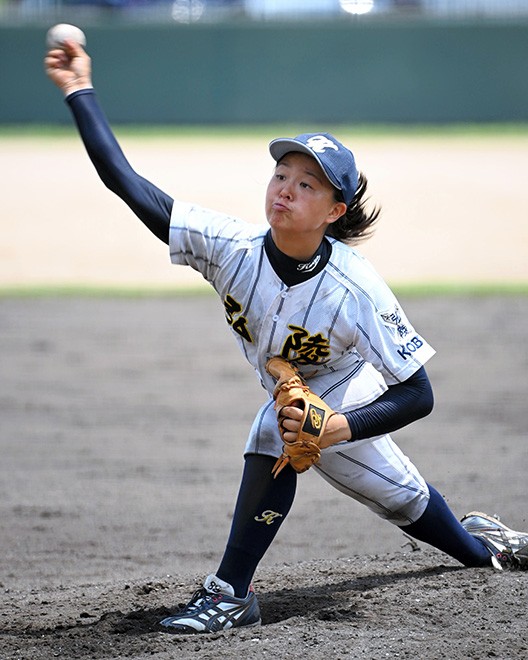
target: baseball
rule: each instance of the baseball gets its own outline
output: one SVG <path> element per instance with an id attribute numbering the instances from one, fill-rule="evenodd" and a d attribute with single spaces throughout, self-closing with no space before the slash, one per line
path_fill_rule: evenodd
<path id="1" fill-rule="evenodd" d="M 46 44 L 49 49 L 62 48 L 65 40 L 71 40 L 75 41 L 84 47 L 86 44 L 86 39 L 85 35 L 81 29 L 73 25 L 67 24 L 57 24 L 49 29 L 46 36 Z"/>

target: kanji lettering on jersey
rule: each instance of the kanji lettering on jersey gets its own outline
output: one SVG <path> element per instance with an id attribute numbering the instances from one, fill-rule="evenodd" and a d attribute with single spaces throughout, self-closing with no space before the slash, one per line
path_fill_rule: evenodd
<path id="1" fill-rule="evenodd" d="M 289 325 L 288 328 L 293 331 L 285 340 L 281 354 L 286 359 L 291 359 L 292 357 L 300 364 L 314 364 L 322 361 L 330 355 L 329 342 L 320 332 L 312 336 L 304 327 Z M 291 353 L 296 353 L 293 357 Z"/>
<path id="2" fill-rule="evenodd" d="M 242 310 L 242 306 L 229 294 L 225 296 L 224 305 L 226 312 L 226 318 L 227 322 L 233 329 L 236 333 L 249 342 L 252 343 L 252 338 L 247 326 L 247 318 L 241 314 Z"/>

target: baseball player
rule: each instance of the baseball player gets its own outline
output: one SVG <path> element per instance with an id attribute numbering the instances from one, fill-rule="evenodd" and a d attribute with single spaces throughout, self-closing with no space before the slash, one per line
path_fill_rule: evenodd
<path id="1" fill-rule="evenodd" d="M 300 435 L 304 412 L 292 404 L 281 409 L 279 425 L 273 397 L 277 382 L 265 366 L 276 355 L 293 364 L 309 386 L 333 411 L 318 441 L 320 456 L 313 469 L 328 483 L 412 537 L 432 545 L 467 566 L 528 567 L 528 534 L 515 532 L 488 515 L 472 511 L 459 522 L 438 493 L 392 440 L 390 433 L 430 413 L 434 395 L 424 366 L 435 352 L 414 327 L 390 289 L 352 244 L 370 234 L 379 212 L 365 210 L 366 179 L 357 169 L 353 154 L 333 136 L 323 132 L 273 140 L 269 148 L 276 165 L 265 196 L 266 226 L 257 226 L 186 202 L 176 201 L 134 171 L 118 145 L 92 88 L 90 59 L 82 47 L 68 40 L 62 50 L 49 50 L 45 59 L 46 74 L 63 92 L 91 161 L 105 185 L 122 199 L 157 238 L 169 245 L 171 262 L 188 265 L 200 272 L 223 300 L 227 324 L 270 397 L 257 413 L 245 447 L 244 469 L 227 544 L 216 572 L 209 575 L 184 609 L 160 622 L 162 630 L 173 633 L 199 633 L 260 624 L 259 606 L 251 582 L 254 572 L 287 516 L 294 499 L 297 473 L 284 449 Z M 285 464 L 276 470 L 277 458 L 283 456 Z"/>

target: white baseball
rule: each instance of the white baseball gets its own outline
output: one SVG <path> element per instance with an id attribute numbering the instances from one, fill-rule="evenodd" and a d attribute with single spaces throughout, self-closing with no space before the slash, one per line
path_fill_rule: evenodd
<path id="1" fill-rule="evenodd" d="M 84 47 L 86 44 L 86 39 L 85 35 L 81 29 L 73 25 L 67 24 L 57 24 L 49 29 L 46 36 L 46 44 L 49 49 L 62 48 L 65 40 L 72 40 L 78 43 Z"/>

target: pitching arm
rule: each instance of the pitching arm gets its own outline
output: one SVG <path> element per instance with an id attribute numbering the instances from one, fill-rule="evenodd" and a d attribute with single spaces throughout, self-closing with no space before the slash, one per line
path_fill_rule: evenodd
<path id="1" fill-rule="evenodd" d="M 69 95 L 66 100 L 70 107 L 87 152 L 105 186 L 120 197 L 139 218 L 159 239 L 168 245 L 170 220 L 173 199 L 147 180 L 135 172 L 125 157 L 110 128 L 93 90 L 82 90 Z"/>
<path id="2" fill-rule="evenodd" d="M 109 189 L 121 198 L 150 230 L 156 236 L 165 243 L 169 244 L 169 228 L 173 199 L 150 182 L 135 172 L 124 155 L 110 127 L 93 89 L 91 78 L 91 60 L 82 47 L 73 41 L 67 41 L 64 50 L 50 50 L 45 59 L 46 73 L 64 94 L 73 116 L 87 152 L 100 178 Z"/>

